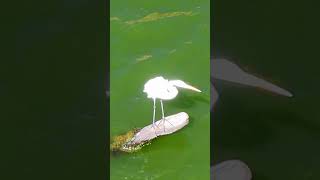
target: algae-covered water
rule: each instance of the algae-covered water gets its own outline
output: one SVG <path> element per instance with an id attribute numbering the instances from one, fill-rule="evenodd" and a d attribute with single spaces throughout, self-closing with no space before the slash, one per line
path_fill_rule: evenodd
<path id="1" fill-rule="evenodd" d="M 127 154 L 110 155 L 110 174 L 112 180 L 120 180 L 125 179 L 136 180 L 145 179 L 164 180 L 173 179 L 178 180 L 209 179 L 210 149 L 210 85 L 209 65 L 210 51 L 210 13 L 208 0 L 188 1 L 148 1 L 144 0 L 134 1 L 124 0 L 118 1 L 111 1 L 110 23 L 111 29 L 110 33 L 111 40 L 110 45 L 111 49 L 110 72 L 110 137 L 121 134 L 136 127 L 142 127 L 151 123 L 152 119 L 153 103 L 143 91 L 143 85 L 147 80 L 160 75 L 168 79 L 180 79 L 200 89 L 202 93 L 185 90 L 180 90 L 178 96 L 173 100 L 163 102 L 166 115 L 175 114 L 182 111 L 187 112 L 190 117 L 190 123 L 183 129 L 174 134 L 162 137 L 157 139 L 137 153 Z M 160 103 L 157 103 L 157 119 L 161 118 Z"/>

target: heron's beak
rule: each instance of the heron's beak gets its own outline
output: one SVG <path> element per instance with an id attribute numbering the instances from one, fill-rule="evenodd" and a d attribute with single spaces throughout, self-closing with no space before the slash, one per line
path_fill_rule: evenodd
<path id="1" fill-rule="evenodd" d="M 201 92 L 202 91 L 192 86 L 187 84 L 184 82 L 180 80 L 173 80 L 168 82 L 171 83 L 173 85 L 178 87 L 187 89 L 192 90 L 197 92 Z"/>
<path id="2" fill-rule="evenodd" d="M 198 92 L 200 92 L 202 91 L 192 86 L 186 84 L 186 88 L 185 86 L 184 88 Z"/>

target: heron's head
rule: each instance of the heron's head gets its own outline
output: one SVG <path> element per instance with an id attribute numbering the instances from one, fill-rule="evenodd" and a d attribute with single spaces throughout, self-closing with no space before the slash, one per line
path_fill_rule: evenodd
<path id="1" fill-rule="evenodd" d="M 192 86 L 187 84 L 184 82 L 180 80 L 172 80 L 168 82 L 170 83 L 170 84 L 174 86 L 187 89 L 199 92 L 200 92 L 202 91 Z"/>

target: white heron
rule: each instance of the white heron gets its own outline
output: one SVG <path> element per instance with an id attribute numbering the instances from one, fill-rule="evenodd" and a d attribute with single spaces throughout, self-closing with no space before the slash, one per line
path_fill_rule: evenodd
<path id="1" fill-rule="evenodd" d="M 178 92 L 178 91 L 177 87 L 192 90 L 197 92 L 201 92 L 200 90 L 192 86 L 187 84 L 184 82 L 180 80 L 169 80 L 165 79 L 161 76 L 160 76 L 149 80 L 145 83 L 143 92 L 147 93 L 147 97 L 153 99 L 153 118 L 152 122 L 154 126 L 155 124 L 155 117 L 156 103 L 156 99 L 159 99 L 161 104 L 162 114 L 162 118 L 163 122 L 165 120 L 164 113 L 163 103 L 162 100 L 169 100 L 173 99 L 177 96 Z"/>

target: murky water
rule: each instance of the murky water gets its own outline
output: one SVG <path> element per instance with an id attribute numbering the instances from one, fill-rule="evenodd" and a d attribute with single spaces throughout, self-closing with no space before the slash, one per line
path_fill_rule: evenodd
<path id="1" fill-rule="evenodd" d="M 175 100 L 163 102 L 166 115 L 170 115 L 183 111 L 188 113 L 190 117 L 190 123 L 183 129 L 174 134 L 157 139 L 137 153 L 131 154 L 111 155 L 111 179 L 116 180 L 128 179 L 132 180 L 149 179 L 165 180 L 172 179 L 178 180 L 183 179 L 209 179 L 210 149 L 209 141 L 210 137 L 210 98 L 209 69 L 210 47 L 209 0 L 189 1 L 148 1 L 144 0 L 134 1 L 120 1 L 112 0 L 111 5 L 111 58 L 110 81 L 110 115 L 110 135 L 114 136 L 127 131 L 135 127 L 142 127 L 151 123 L 152 119 L 153 103 L 143 92 L 143 86 L 146 81 L 156 76 L 161 75 L 169 79 L 181 79 L 202 90 L 202 94 L 186 90 L 181 90 Z M 161 115 L 161 111 L 157 111 L 157 120 Z"/>

